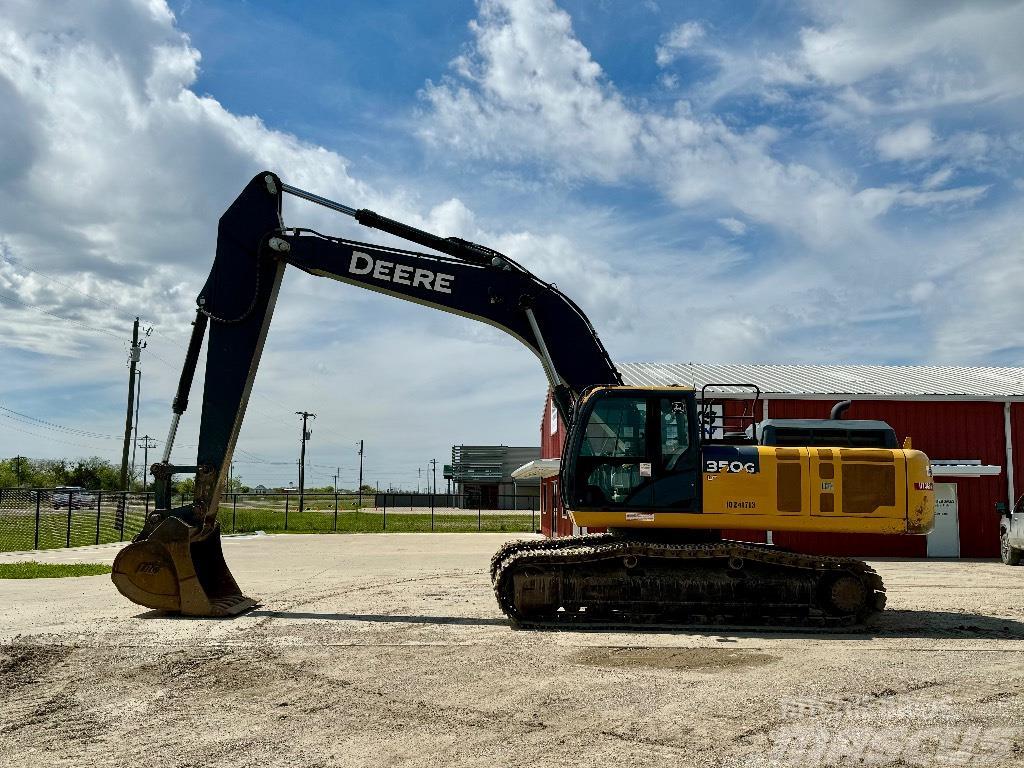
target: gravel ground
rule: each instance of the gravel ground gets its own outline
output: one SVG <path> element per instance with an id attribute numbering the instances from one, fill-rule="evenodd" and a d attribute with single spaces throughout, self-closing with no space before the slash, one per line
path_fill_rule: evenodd
<path id="1" fill-rule="evenodd" d="M 817 766 L 1020 765 L 1024 757 L 1024 571 L 985 561 L 881 561 L 874 563 L 888 585 L 891 606 L 870 631 L 856 634 L 714 631 L 632 633 L 511 631 L 494 603 L 487 573 L 489 557 L 508 536 L 496 534 L 383 534 L 371 535 L 234 537 L 225 541 L 226 556 L 239 581 L 263 606 L 236 620 L 179 619 L 142 611 L 119 596 L 107 577 L 0 582 L 0 766 L 21 766 L 449 766 Z M 118 545 L 0 556 L 0 563 L 17 560 L 112 562 Z"/>

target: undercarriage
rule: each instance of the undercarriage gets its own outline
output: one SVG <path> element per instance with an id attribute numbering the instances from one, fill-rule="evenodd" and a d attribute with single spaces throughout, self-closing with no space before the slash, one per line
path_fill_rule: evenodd
<path id="1" fill-rule="evenodd" d="M 674 543 L 656 538 L 638 538 L 613 533 L 508 543 L 492 559 L 491 576 L 498 603 L 515 627 L 523 628 L 643 628 L 706 625 L 841 627 L 862 624 L 885 607 L 885 588 L 878 574 L 862 561 L 850 558 L 798 554 L 767 545 L 725 540 L 707 543 Z"/>

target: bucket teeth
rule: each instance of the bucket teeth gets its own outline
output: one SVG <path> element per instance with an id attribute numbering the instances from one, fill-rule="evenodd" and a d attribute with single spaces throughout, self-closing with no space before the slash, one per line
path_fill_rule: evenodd
<path id="1" fill-rule="evenodd" d="M 113 564 L 112 580 L 120 592 L 134 602 L 149 608 L 195 616 L 220 617 L 237 615 L 257 605 L 257 601 L 243 595 L 224 561 L 222 550 L 219 523 L 206 531 L 189 525 L 178 517 L 168 516 L 148 533 L 121 550 Z"/>

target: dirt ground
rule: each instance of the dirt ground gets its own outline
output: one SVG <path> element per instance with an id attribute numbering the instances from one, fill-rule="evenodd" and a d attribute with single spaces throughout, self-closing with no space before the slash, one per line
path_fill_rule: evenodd
<path id="1" fill-rule="evenodd" d="M 235 537 L 225 541 L 226 557 L 243 589 L 262 600 L 261 608 L 234 620 L 181 619 L 145 612 L 120 597 L 107 577 L 0 582 L 0 766 L 261 766 L 763 766 L 1021 765 L 1024 753 L 1024 571 L 993 562 L 885 561 L 874 563 L 889 587 L 890 607 L 871 631 L 853 634 L 716 631 L 629 633 L 512 631 L 494 603 L 487 572 L 489 557 L 509 536 L 497 534 L 384 534 L 368 535 Z M 42 560 L 112 562 L 117 545 L 33 554 Z M 0 562 L 29 558 L 8 552 Z"/>

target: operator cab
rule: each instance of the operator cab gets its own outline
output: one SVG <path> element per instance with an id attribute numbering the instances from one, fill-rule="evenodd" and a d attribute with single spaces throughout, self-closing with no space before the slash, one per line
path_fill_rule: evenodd
<path id="1" fill-rule="evenodd" d="M 694 389 L 680 387 L 653 389 L 621 387 L 603 387 L 591 391 L 582 401 L 567 440 L 563 463 L 567 469 L 563 487 L 564 500 L 570 509 L 601 511 L 666 509 L 683 512 L 699 510 L 698 473 L 700 445 Z"/>

